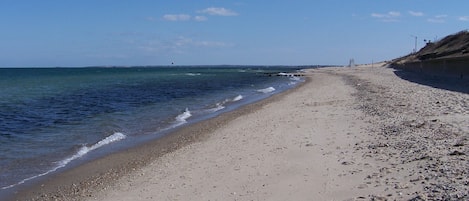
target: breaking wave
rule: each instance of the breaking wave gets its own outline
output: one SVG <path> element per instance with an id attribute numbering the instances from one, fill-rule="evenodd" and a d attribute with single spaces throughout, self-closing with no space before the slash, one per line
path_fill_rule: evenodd
<path id="1" fill-rule="evenodd" d="M 187 123 L 187 119 L 191 117 L 192 115 L 189 109 L 187 108 L 186 107 L 185 111 L 177 116 L 176 116 L 175 120 L 176 120 L 174 127 L 180 126 L 181 125 Z"/>
<path id="2" fill-rule="evenodd" d="M 276 90 L 274 87 L 270 87 L 266 88 L 257 90 L 257 92 L 266 93 L 270 93 Z"/>
<path id="3" fill-rule="evenodd" d="M 82 146 L 75 154 L 67 158 L 60 161 L 56 162 L 57 166 L 43 173 L 24 179 L 21 181 L 17 183 L 7 186 L 1 188 L 2 190 L 14 187 L 15 186 L 25 183 L 27 181 L 49 174 L 56 171 L 61 168 L 65 167 L 68 163 L 81 157 L 94 150 L 114 142 L 116 142 L 126 138 L 126 137 L 127 136 L 122 133 L 118 132 L 111 135 L 90 146 L 85 146 L 87 145 Z"/>

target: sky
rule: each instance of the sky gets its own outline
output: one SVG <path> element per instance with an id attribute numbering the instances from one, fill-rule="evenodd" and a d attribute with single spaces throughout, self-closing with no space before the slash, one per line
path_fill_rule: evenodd
<path id="1" fill-rule="evenodd" d="M 66 0 L 0 0 L 0 67 L 59 67 L 165 65 L 246 65 L 343 65 L 354 59 L 355 63 L 368 63 L 393 59 L 411 53 L 417 45 L 417 49 L 422 48 L 427 40 L 433 41 L 469 28 L 469 1 L 465 0 L 276 0 L 82 0 L 78 1 Z"/>

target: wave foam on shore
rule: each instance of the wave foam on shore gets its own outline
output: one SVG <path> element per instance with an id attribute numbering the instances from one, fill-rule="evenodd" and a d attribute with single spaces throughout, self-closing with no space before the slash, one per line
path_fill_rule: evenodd
<path id="1" fill-rule="evenodd" d="M 126 138 L 126 135 L 122 133 L 118 132 L 115 133 L 99 141 L 95 144 L 88 146 L 84 145 L 73 155 L 60 161 L 56 162 L 57 166 L 43 173 L 24 179 L 17 183 L 7 186 L 0 188 L 3 190 L 11 188 L 24 183 L 30 180 L 47 175 L 58 170 L 59 169 L 64 167 L 71 162 L 77 159 L 82 157 L 92 151 L 102 147 L 109 144 L 122 140 Z"/>

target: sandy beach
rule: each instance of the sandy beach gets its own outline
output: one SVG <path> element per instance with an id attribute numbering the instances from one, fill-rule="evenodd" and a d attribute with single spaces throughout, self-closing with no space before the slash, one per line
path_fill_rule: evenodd
<path id="1" fill-rule="evenodd" d="M 124 152 L 115 154 L 57 175 L 53 178 L 19 194 L 16 200 L 227 200 L 469 200 L 469 94 L 463 93 L 468 83 L 456 83 L 459 87 L 448 87 L 441 89 L 415 82 L 416 79 L 424 79 L 415 74 L 399 73 L 382 63 L 351 68 L 345 67 L 310 69 L 303 72 L 308 81 L 297 88 L 210 120 L 191 125 L 157 142 L 151 142 Z M 444 82 L 433 77 L 429 82 Z"/>

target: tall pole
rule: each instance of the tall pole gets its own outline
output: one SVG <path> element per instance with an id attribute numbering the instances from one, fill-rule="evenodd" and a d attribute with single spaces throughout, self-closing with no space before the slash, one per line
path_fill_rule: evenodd
<path id="1" fill-rule="evenodd" d="M 417 36 L 411 35 L 411 37 L 414 37 L 415 41 L 414 50 L 413 48 L 413 53 L 416 53 L 417 49 Z"/>

